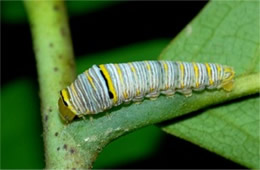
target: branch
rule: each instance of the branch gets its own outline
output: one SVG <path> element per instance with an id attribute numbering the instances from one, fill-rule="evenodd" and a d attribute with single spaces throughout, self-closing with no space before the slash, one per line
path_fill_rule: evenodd
<path id="1" fill-rule="evenodd" d="M 72 82 L 75 76 L 75 72 L 72 46 L 65 8 L 63 1 L 56 1 L 52 0 L 46 1 L 38 1 L 24 1 L 29 18 L 33 40 L 34 51 L 36 58 L 40 87 L 41 109 L 43 126 L 44 128 L 43 136 L 44 140 L 46 165 L 47 168 L 65 168 L 73 165 L 72 159 L 74 161 L 73 155 L 69 157 L 67 152 L 61 148 L 65 148 L 64 141 L 61 140 L 60 133 L 64 127 L 58 115 L 58 110 L 57 103 L 59 95 L 59 90 L 63 88 L 71 82 Z"/>

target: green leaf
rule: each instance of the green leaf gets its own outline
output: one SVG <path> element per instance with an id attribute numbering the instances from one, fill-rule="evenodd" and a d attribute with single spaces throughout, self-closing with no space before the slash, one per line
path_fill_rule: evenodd
<path id="1" fill-rule="evenodd" d="M 174 118 L 209 106 L 215 104 L 222 103 L 232 99 L 257 93 L 259 90 L 259 84 L 256 78 L 259 77 L 259 74 L 252 74 L 252 69 L 245 74 L 236 79 L 235 83 L 235 87 L 233 91 L 228 93 L 221 90 L 217 91 L 205 91 L 201 93 L 194 93 L 192 97 L 187 98 L 182 95 L 176 94 L 174 98 L 169 99 L 164 96 L 160 96 L 157 100 L 153 101 L 144 100 L 141 105 L 132 104 L 115 107 L 108 111 L 94 116 L 94 119 L 91 123 L 88 119 L 73 122 L 61 133 L 65 140 L 70 139 L 68 146 L 78 145 L 77 149 L 78 157 L 87 159 L 83 167 L 91 167 L 98 154 L 108 143 L 124 134 L 142 127 Z M 211 4 L 205 10 L 211 12 L 212 16 L 216 12 L 219 16 L 215 17 L 216 19 L 207 19 L 207 17 L 201 17 L 203 21 L 213 22 L 211 25 L 201 26 L 200 29 L 196 28 L 196 20 L 194 21 L 195 25 L 193 23 L 173 41 L 174 45 L 168 46 L 161 55 L 163 59 L 191 61 L 203 62 L 207 61 L 220 63 L 234 66 L 237 74 L 241 74 L 237 65 L 235 65 L 236 59 L 233 59 L 229 56 L 238 56 L 236 52 L 232 51 L 233 49 L 238 50 L 242 50 L 241 55 L 249 57 L 252 55 L 258 57 L 257 54 L 258 47 L 255 43 L 249 42 L 256 45 L 251 48 L 247 45 L 244 49 L 242 43 L 239 49 L 236 45 L 244 41 L 236 41 L 235 44 L 226 45 L 227 41 L 222 42 L 222 38 L 224 40 L 229 39 L 228 33 L 224 32 L 216 32 L 212 31 L 218 26 L 224 27 L 221 23 L 216 20 L 220 18 L 223 20 L 227 14 L 225 10 L 230 9 L 227 5 L 223 7 L 220 2 L 214 2 L 221 7 L 220 13 L 217 8 L 212 14 L 212 9 L 208 10 Z M 182 56 L 182 58 L 173 58 L 173 56 Z M 228 23 L 232 21 L 232 19 L 227 18 Z M 216 36 L 217 38 L 217 42 L 212 40 Z M 259 59 L 255 59 L 252 63 L 257 62 Z M 191 36 L 193 40 L 188 41 Z M 240 163 L 249 166 L 241 161 Z M 251 85 L 246 85 L 248 81 Z M 113 62 L 115 61 L 108 60 L 108 62 Z M 232 39 L 237 36 L 231 36 Z M 257 147 L 259 146 L 251 145 L 253 147 Z M 101 63 L 105 63 L 103 59 Z M 253 69 L 257 67 L 253 65 Z"/>
<path id="2" fill-rule="evenodd" d="M 201 12 L 171 43 L 161 54 L 160 59 L 203 62 L 213 62 L 233 66 L 236 72 L 236 76 L 245 76 L 255 72 L 259 72 L 260 43 L 259 42 L 259 20 L 259 1 L 211 1 Z M 198 112 L 194 116 L 163 126 L 163 130 L 169 133 L 189 141 L 209 150 L 250 168 L 259 168 L 260 152 L 259 153 L 260 139 L 259 133 L 260 125 L 259 117 L 260 113 L 258 94 L 246 98 L 209 108 Z M 260 84 L 259 76 L 254 83 Z M 200 100 L 195 103 L 199 104 Z M 236 83 L 237 87 L 240 84 Z"/>

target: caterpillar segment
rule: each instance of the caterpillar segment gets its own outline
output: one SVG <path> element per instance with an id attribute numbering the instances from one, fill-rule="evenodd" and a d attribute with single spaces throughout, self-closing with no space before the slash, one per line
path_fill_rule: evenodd
<path id="1" fill-rule="evenodd" d="M 145 98 L 156 99 L 161 94 L 172 96 L 176 92 L 182 93 L 186 96 L 191 96 L 193 91 L 200 91 L 206 88 L 209 89 L 218 89 L 222 88 L 226 91 L 232 90 L 235 73 L 232 67 L 226 66 L 220 64 L 204 63 L 206 64 L 198 63 L 163 61 L 144 61 L 142 62 L 135 62 L 119 64 L 107 64 L 95 65 L 90 68 L 78 76 L 76 80 L 69 86 L 60 91 L 60 98 L 58 104 L 59 104 L 60 116 L 65 123 L 71 122 L 75 116 L 81 117 L 85 115 L 97 114 L 123 103 L 136 102 L 140 102 Z"/>

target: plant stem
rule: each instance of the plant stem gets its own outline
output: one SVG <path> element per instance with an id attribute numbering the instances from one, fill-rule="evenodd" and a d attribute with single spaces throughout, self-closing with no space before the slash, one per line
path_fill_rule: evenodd
<path id="1" fill-rule="evenodd" d="M 67 157 L 67 152 L 62 152 L 63 142 L 60 138 L 59 132 L 65 127 L 60 120 L 58 112 L 57 102 L 59 97 L 59 90 L 63 88 L 71 82 L 75 76 L 75 71 L 72 46 L 66 11 L 63 1 L 56 1 L 52 0 L 44 1 L 39 1 L 33 0 L 31 1 L 24 1 L 29 18 L 33 40 L 34 51 L 36 58 L 40 89 L 41 107 L 42 119 L 44 130 L 43 134 L 45 149 L 46 168 L 64 168 L 69 167 L 70 161 L 64 161 Z"/>

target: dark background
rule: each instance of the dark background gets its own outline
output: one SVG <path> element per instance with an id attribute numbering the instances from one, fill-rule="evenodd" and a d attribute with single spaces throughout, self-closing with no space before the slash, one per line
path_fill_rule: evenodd
<path id="1" fill-rule="evenodd" d="M 206 1 L 188 2 L 190 1 L 168 1 L 166 2 L 124 2 L 116 3 L 106 8 L 85 14 L 75 15 L 69 13 L 70 17 L 70 25 L 75 55 L 77 58 L 94 53 L 124 46 L 133 43 L 160 38 L 166 38 L 171 39 L 177 35 L 199 12 L 206 4 Z M 8 85 L 11 81 L 21 77 L 30 77 L 34 82 L 34 86 L 38 89 L 36 66 L 34 56 L 32 49 L 32 41 L 28 23 L 24 22 L 11 22 L 1 19 L 1 72 L 1 85 Z M 244 168 L 236 164 L 197 146 L 173 136 L 164 134 L 164 139 L 157 153 L 146 159 L 122 166 L 118 167 L 110 167 L 113 168 Z M 5 10 L 5 4 L 2 4 L 2 10 Z"/>

